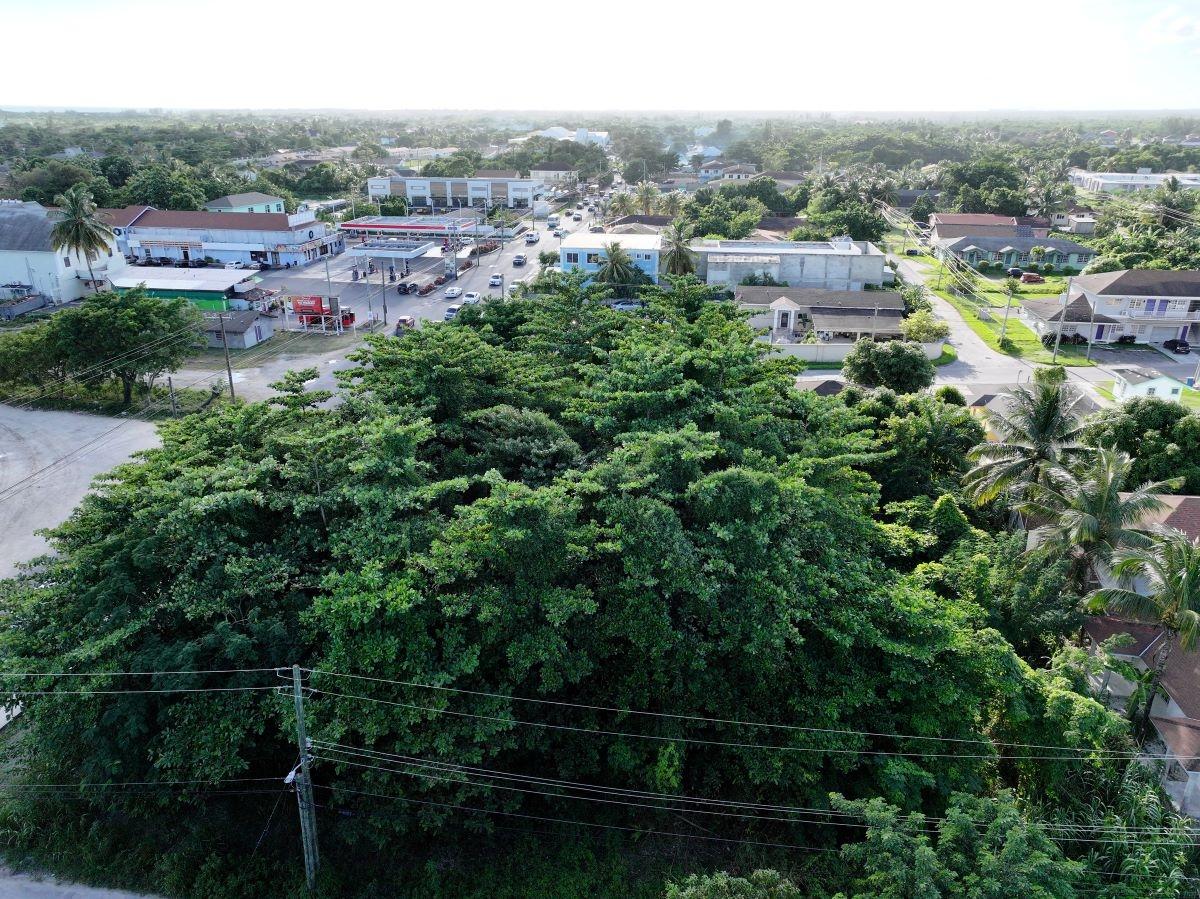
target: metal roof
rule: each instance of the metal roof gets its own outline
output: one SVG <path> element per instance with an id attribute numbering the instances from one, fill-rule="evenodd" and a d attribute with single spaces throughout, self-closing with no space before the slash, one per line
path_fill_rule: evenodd
<path id="1" fill-rule="evenodd" d="M 48 252 L 52 251 L 51 235 L 53 224 L 46 209 L 36 202 L 13 202 L 5 201 L 0 203 L 0 250 Z"/>

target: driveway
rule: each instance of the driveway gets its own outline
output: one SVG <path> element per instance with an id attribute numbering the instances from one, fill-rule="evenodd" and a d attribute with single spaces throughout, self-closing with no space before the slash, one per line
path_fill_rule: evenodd
<path id="1" fill-rule="evenodd" d="M 24 874 L 14 874 L 8 868 L 0 867 L 0 899 L 156 899 L 156 897 L 119 890 L 87 887 L 66 883 L 53 879 L 42 879 Z"/>
<path id="2" fill-rule="evenodd" d="M 88 490 L 94 477 L 127 460 L 134 451 L 159 445 L 155 425 L 138 420 L 124 420 L 79 413 L 22 409 L 0 405 L 0 519 L 3 523 L 4 540 L 0 544 L 0 579 L 16 574 L 16 564 L 42 554 L 49 548 L 44 538 L 34 535 L 36 530 L 56 526 L 66 519 Z M 63 456 L 65 460 L 27 482 L 23 480 Z M 4 492 L 23 481 L 17 493 Z"/>

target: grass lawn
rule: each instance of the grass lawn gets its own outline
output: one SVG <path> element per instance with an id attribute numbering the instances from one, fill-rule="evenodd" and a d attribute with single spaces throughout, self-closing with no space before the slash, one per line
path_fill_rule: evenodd
<path id="1" fill-rule="evenodd" d="M 806 362 L 806 366 L 805 371 L 813 370 L 817 371 L 840 370 L 843 365 L 843 361 L 823 361 L 821 362 Z"/>
<path id="2" fill-rule="evenodd" d="M 948 343 L 943 345 L 941 355 L 932 361 L 935 366 L 940 366 L 948 364 L 957 360 L 958 356 L 956 349 Z"/>
<path id="3" fill-rule="evenodd" d="M 31 385 L 8 382 L 0 383 L 0 401 L 19 402 L 38 409 L 85 412 L 109 416 L 126 415 L 152 420 L 172 418 L 169 392 L 165 377 L 158 380 L 152 392 L 135 390 L 130 407 L 124 407 L 122 390 L 116 380 L 109 380 L 97 385 L 89 386 L 72 382 L 56 386 L 54 390 L 39 394 Z M 211 406 L 225 404 L 229 401 L 223 394 L 214 399 L 209 390 L 180 388 L 175 391 L 180 414 L 185 415 Z"/>
<path id="4" fill-rule="evenodd" d="M 297 356 L 328 352 L 339 353 L 362 342 L 367 331 L 361 328 L 357 333 L 349 332 L 338 335 L 334 334 L 278 332 L 271 340 L 246 350 L 234 349 L 229 350 L 231 368 L 239 370 L 248 367 L 254 367 L 266 358 Z M 188 359 L 184 366 L 197 370 L 218 371 L 225 369 L 224 350 L 208 348 Z M 281 347 L 286 342 L 286 348 Z"/>
<path id="5" fill-rule="evenodd" d="M 1200 391 L 1193 388 L 1185 388 L 1181 397 L 1181 402 L 1184 407 L 1194 411 L 1200 411 Z"/>
<path id="6" fill-rule="evenodd" d="M 1010 314 L 1005 335 L 1005 346 L 1000 345 L 1000 335 L 1002 327 L 1002 314 L 995 314 L 990 322 L 979 317 L 975 304 L 945 289 L 932 291 L 937 295 L 951 304 L 963 317 L 970 328 L 993 350 L 1034 363 L 1051 364 L 1054 357 L 1053 351 L 1042 346 L 1038 336 L 1018 319 L 1016 307 Z M 1086 358 L 1086 347 L 1063 345 L 1059 347 L 1058 362 L 1066 366 L 1091 366 L 1096 364 Z"/>
<path id="7" fill-rule="evenodd" d="M 1107 381 L 1098 382 L 1093 385 L 1100 394 L 1110 401 L 1115 402 L 1115 397 L 1111 389 L 1116 382 L 1112 380 L 1105 380 Z"/>

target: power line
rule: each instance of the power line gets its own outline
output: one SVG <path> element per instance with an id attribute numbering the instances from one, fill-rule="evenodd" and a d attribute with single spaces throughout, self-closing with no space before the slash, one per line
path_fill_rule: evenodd
<path id="1" fill-rule="evenodd" d="M 263 668 L 229 669 L 212 669 L 121 671 L 67 672 L 8 672 L 0 671 L 0 678 L 5 677 L 98 677 L 121 676 L 170 675 L 198 675 L 236 673 L 278 672 L 284 669 L 277 667 L 265 667 Z"/>
<path id="2" fill-rule="evenodd" d="M 720 746 L 728 748 L 752 749 L 770 751 L 842 755 L 886 756 L 903 757 L 996 760 L 999 754 L 969 754 L 882 750 L 783 746 L 733 741 L 708 740 L 681 736 L 663 736 L 524 720 L 511 717 L 503 717 L 436 708 L 360 695 L 338 693 L 312 688 L 313 694 L 348 699 L 354 699 L 414 710 L 501 723 L 588 734 L 650 740 L 661 742 Z M 1021 755 L 1022 760 L 1063 761 L 1077 761 L 1081 759 L 1062 756 L 1035 756 Z M 1137 758 L 1136 753 L 1124 756 L 1106 756 L 1110 758 Z"/>
<path id="3" fill-rule="evenodd" d="M 47 690 L 41 691 L 4 689 L 0 695 L 5 696 L 44 696 L 154 694 L 220 692 L 236 692 L 269 690 L 279 692 L 279 685 L 267 686 L 209 687 L 193 688 L 159 688 L 100 690 Z"/>

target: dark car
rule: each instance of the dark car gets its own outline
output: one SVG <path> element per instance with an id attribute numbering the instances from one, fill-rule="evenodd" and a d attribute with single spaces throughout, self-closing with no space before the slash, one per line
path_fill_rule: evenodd
<path id="1" fill-rule="evenodd" d="M 1190 346 L 1189 342 L 1183 339 L 1170 339 L 1163 342 L 1164 348 L 1172 352 L 1183 355 L 1190 353 Z"/>
<path id="2" fill-rule="evenodd" d="M 914 248 L 909 248 L 905 250 L 905 255 L 910 256 L 917 256 L 921 255 L 920 249 Z"/>
<path id="3" fill-rule="evenodd" d="M 1011 277 L 1018 277 L 1018 278 L 1024 274 L 1023 269 L 1016 267 L 1012 267 L 1006 270 L 1006 274 Z"/>

